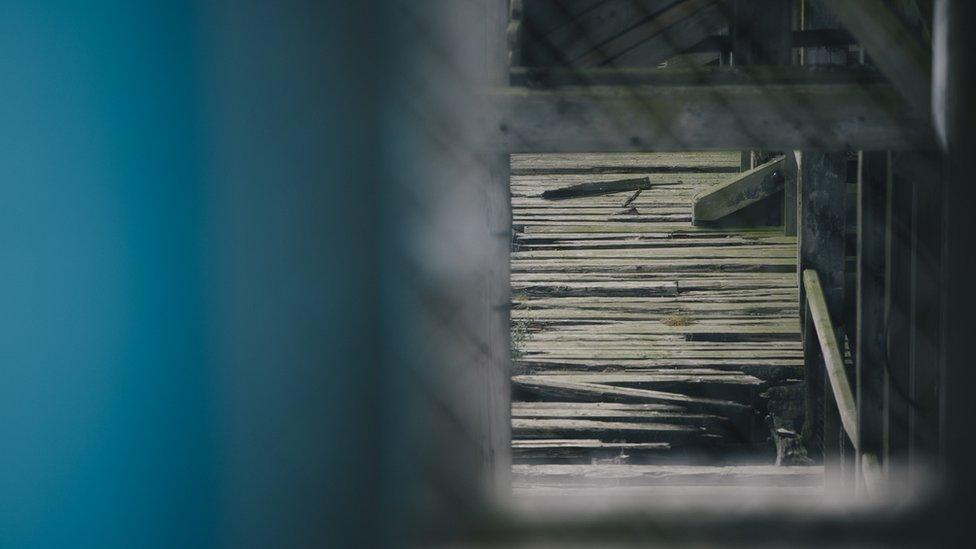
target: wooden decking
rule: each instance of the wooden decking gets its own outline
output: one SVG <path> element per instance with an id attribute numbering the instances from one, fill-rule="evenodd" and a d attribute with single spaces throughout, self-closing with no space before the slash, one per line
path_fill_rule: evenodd
<path id="1" fill-rule="evenodd" d="M 701 228 L 692 225 L 692 197 L 702 189 L 721 183 L 738 172 L 740 157 L 737 153 L 673 153 L 574 155 L 517 155 L 512 158 L 513 251 L 512 256 L 513 320 L 513 449 L 517 479 L 537 478 L 528 467 L 559 463 L 666 464 L 773 463 L 775 456 L 767 415 L 771 396 L 778 411 L 796 393 L 802 377 L 795 238 L 784 236 L 779 228 L 737 230 Z M 639 191 L 560 200 L 543 200 L 542 192 L 586 182 L 633 178 L 648 175 L 653 187 Z"/>

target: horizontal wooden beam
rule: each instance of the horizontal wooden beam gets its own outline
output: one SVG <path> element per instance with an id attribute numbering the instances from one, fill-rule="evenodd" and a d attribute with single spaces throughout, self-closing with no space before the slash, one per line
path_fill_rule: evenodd
<path id="1" fill-rule="evenodd" d="M 853 393 L 845 370 L 843 358 L 827 306 L 823 290 L 817 272 L 807 268 L 803 273 L 803 281 L 808 307 L 815 326 L 816 334 L 820 344 L 826 370 L 843 427 L 856 449 L 858 446 L 857 411 Z"/>
<path id="2" fill-rule="evenodd" d="M 914 115 L 894 90 L 887 84 L 829 84 L 825 85 L 778 85 L 588 87 L 539 90 L 508 88 L 488 92 L 487 102 L 493 110 L 487 135 L 490 146 L 510 153 L 662 151 L 759 149 L 776 150 L 897 150 L 933 148 L 934 140 L 928 119 Z"/>
<path id="3" fill-rule="evenodd" d="M 867 67 L 805 66 L 753 66 L 673 68 L 604 67 L 576 69 L 562 67 L 546 68 L 515 67 L 511 71 L 511 85 L 542 89 L 570 86 L 610 86 L 625 85 L 629 86 L 652 85 L 656 86 L 779 85 L 875 84 L 884 82 L 884 77 L 875 69 Z"/>
<path id="4" fill-rule="evenodd" d="M 852 36 L 844 30 L 836 29 L 813 29 L 811 30 L 798 30 L 792 31 L 791 48 L 807 47 L 846 46 L 856 43 Z M 732 39 L 726 35 L 712 35 L 682 53 L 732 52 Z"/>
<path id="5" fill-rule="evenodd" d="M 780 157 L 771 161 L 739 174 L 725 182 L 708 188 L 693 198 L 693 223 L 716 221 L 774 194 L 782 190 L 785 180 L 784 168 L 786 164 L 784 157 Z"/>

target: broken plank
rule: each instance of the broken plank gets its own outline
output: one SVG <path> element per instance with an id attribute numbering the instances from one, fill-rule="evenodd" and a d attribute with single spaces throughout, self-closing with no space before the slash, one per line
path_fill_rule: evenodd
<path id="1" fill-rule="evenodd" d="M 512 449 L 513 459 L 521 462 L 542 461 L 573 461 L 577 460 L 588 462 L 592 459 L 625 458 L 633 456 L 644 456 L 665 453 L 672 448 L 668 442 L 604 442 L 597 439 L 519 439 L 512 441 Z"/>
<path id="2" fill-rule="evenodd" d="M 529 295 L 566 296 L 673 296 L 678 295 L 678 288 L 676 282 L 540 282 L 538 283 L 512 283 L 513 291 Z"/>
<path id="3" fill-rule="evenodd" d="M 696 426 L 661 423 L 643 423 L 566 419 L 522 419 L 516 418 L 511 420 L 513 437 L 538 439 L 543 438 L 552 438 L 563 439 L 581 435 L 586 438 L 598 438 L 602 440 L 617 440 L 622 439 L 638 441 L 673 442 L 684 441 L 703 433 L 704 429 Z"/>
<path id="4" fill-rule="evenodd" d="M 541 195 L 543 199 L 552 200 L 559 200 L 582 197 L 596 196 L 631 191 L 650 189 L 652 186 L 649 177 L 643 177 L 609 181 L 600 181 L 590 182 L 544 191 Z"/>
<path id="5" fill-rule="evenodd" d="M 572 398 L 579 400 L 649 402 L 668 402 L 686 406 L 724 408 L 734 410 L 747 410 L 748 406 L 735 402 L 725 400 L 696 397 L 675 393 L 642 389 L 615 387 L 593 383 L 576 382 L 547 379 L 542 376 L 512 376 L 513 385 L 537 394 L 553 397 Z"/>

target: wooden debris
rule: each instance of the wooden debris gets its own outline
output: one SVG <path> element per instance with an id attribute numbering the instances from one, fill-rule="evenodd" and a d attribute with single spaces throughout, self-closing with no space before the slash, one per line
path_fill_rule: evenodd
<path id="1" fill-rule="evenodd" d="M 638 190 L 651 189 L 651 183 L 649 177 L 642 177 L 608 181 L 600 181 L 590 182 L 544 191 L 541 196 L 547 200 L 559 200 L 603 195 Z"/>
<path id="2" fill-rule="evenodd" d="M 622 206 L 622 208 L 626 208 L 635 200 L 636 200 L 642 191 L 642 189 L 638 189 L 635 193 L 626 200 Z"/>
<path id="3" fill-rule="evenodd" d="M 617 155 L 516 155 L 513 159 L 512 195 L 514 224 L 521 226 L 511 258 L 512 322 L 532 324 L 532 336 L 521 342 L 514 369 L 512 418 L 516 436 L 526 438 L 597 440 L 600 444 L 515 450 L 516 458 L 538 463 L 547 461 L 588 463 L 590 459 L 619 461 L 631 452 L 603 445 L 668 441 L 669 447 L 635 454 L 634 460 L 714 460 L 714 455 L 681 454 L 689 448 L 723 448 L 773 463 L 775 448 L 766 429 L 752 429 L 753 413 L 769 402 L 758 395 L 803 376 L 796 274 L 796 240 L 776 229 L 730 229 L 697 227 L 690 224 L 693 196 L 724 181 L 738 164 L 738 153 L 632 153 Z M 635 190 L 626 197 L 596 195 L 558 202 L 542 199 L 543 193 L 593 182 L 615 182 L 624 174 L 645 171 L 665 184 Z M 694 427 L 690 430 L 634 429 L 644 424 Z M 619 215 L 621 207 L 634 209 Z"/>

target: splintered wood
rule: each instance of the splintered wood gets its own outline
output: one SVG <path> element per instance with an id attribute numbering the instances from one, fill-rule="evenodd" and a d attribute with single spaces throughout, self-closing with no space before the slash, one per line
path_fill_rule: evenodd
<path id="1" fill-rule="evenodd" d="M 513 249 L 511 259 L 513 299 L 512 320 L 525 334 L 518 338 L 513 376 L 513 457 L 520 466 L 518 478 L 534 478 L 529 467 L 552 463 L 737 463 L 748 462 L 775 463 L 775 446 L 769 434 L 773 422 L 765 418 L 767 396 L 797 393 L 769 389 L 794 385 L 803 377 L 796 272 L 796 239 L 777 229 L 709 229 L 692 225 L 692 199 L 699 193 L 727 181 L 740 164 L 740 153 L 516 155 L 512 158 Z"/>

